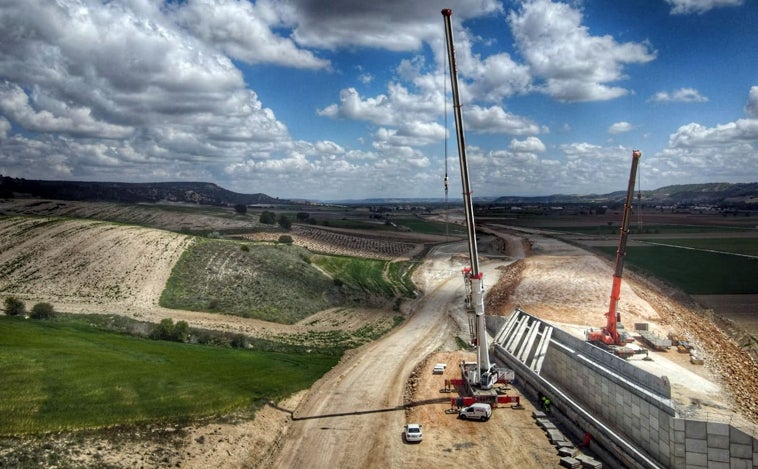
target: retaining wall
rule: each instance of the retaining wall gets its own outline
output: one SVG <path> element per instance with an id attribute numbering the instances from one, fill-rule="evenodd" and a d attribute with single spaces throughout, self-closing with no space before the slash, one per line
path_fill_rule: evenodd
<path id="1" fill-rule="evenodd" d="M 514 371 L 523 388 L 534 397 L 539 393 L 550 397 L 557 418 L 564 420 L 579 439 L 585 431 L 594 436 L 593 448 L 611 466 L 688 468 L 692 467 L 727 468 L 758 467 L 758 440 L 752 435 L 727 423 L 695 421 L 677 417 L 675 405 L 671 399 L 670 384 L 666 378 L 653 375 L 617 357 L 554 327 L 539 372 L 533 371 L 502 346 L 507 342 L 513 343 L 521 339 L 512 335 L 518 333 L 526 337 L 534 327 L 544 327 L 543 322 L 518 309 L 508 317 L 487 317 L 489 332 L 496 338 L 509 321 L 528 321 L 525 327 L 511 327 L 512 331 L 493 345 L 494 355 Z"/>

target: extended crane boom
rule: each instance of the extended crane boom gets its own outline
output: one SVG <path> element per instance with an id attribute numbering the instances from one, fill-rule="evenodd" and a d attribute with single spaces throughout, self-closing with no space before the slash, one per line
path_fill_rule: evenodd
<path id="1" fill-rule="evenodd" d="M 590 331 L 587 337 L 588 341 L 609 346 L 624 346 L 627 340 L 619 332 L 620 314 L 617 310 L 617 305 L 619 300 L 627 241 L 629 230 L 630 216 L 635 182 L 638 165 L 641 154 L 640 150 L 632 150 L 632 162 L 621 225 L 619 242 L 616 256 L 609 310 L 605 315 L 607 319 L 606 327 L 599 331 Z"/>
<path id="2" fill-rule="evenodd" d="M 483 275 L 479 270 L 478 255 L 476 240 L 473 205 L 471 196 L 462 117 L 457 78 L 457 73 L 451 20 L 452 10 L 444 8 L 441 12 L 444 20 L 447 51 L 449 63 L 454 114 L 462 184 L 465 216 L 467 230 L 469 253 L 471 268 L 463 270 L 468 291 L 470 286 L 470 301 L 475 314 L 475 335 L 477 351 L 477 363 L 478 373 L 469 381 L 483 389 L 490 389 L 497 379 L 497 372 L 490 362 L 489 357 L 484 314 L 484 298 Z"/>

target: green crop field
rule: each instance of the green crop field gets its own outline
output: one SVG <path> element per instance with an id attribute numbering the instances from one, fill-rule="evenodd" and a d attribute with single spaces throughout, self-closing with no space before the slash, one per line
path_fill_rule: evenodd
<path id="1" fill-rule="evenodd" d="M 707 250 L 731 253 L 749 255 L 758 257 L 758 237 L 753 238 L 724 238 L 670 239 L 657 239 L 653 241 L 656 243 L 687 247 L 698 249 Z"/>
<path id="2" fill-rule="evenodd" d="M 343 256 L 336 256 L 314 255 L 311 260 L 321 268 L 331 274 L 343 284 L 356 291 L 362 291 L 370 295 L 376 295 L 386 298 L 391 298 L 397 296 L 408 296 L 412 294 L 414 287 L 410 280 L 411 268 L 408 262 L 390 262 L 386 261 Z M 385 277 L 385 268 L 387 272 Z"/>
<path id="3" fill-rule="evenodd" d="M 65 429 L 90 428 L 151 421 L 167 421 L 220 414 L 239 409 L 251 410 L 266 400 L 276 400 L 308 387 L 336 364 L 340 357 L 317 354 L 265 352 L 157 341 L 97 330 L 80 322 L 43 322 L 0 316 L 0 435 L 49 432 Z"/>
<path id="4" fill-rule="evenodd" d="M 758 284 L 755 280 L 758 276 L 758 259 L 726 254 L 664 246 L 627 247 L 626 265 L 643 274 L 649 274 L 667 281 L 680 288 L 688 294 L 758 294 Z M 599 247 L 598 249 L 610 257 L 615 257 L 616 247 Z M 722 248 L 727 249 L 723 244 Z"/>

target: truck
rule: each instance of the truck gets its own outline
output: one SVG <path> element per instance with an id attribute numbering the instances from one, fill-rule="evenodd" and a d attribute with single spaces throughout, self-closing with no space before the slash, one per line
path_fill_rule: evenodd
<path id="1" fill-rule="evenodd" d="M 488 421 L 492 414 L 492 408 L 490 404 L 484 403 L 475 403 L 471 405 L 463 408 L 459 412 L 459 417 L 464 419 L 471 420 Z"/>

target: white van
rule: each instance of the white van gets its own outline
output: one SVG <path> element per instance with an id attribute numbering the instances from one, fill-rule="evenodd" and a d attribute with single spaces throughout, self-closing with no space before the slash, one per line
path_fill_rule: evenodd
<path id="1" fill-rule="evenodd" d="M 492 411 L 490 404 L 484 403 L 476 403 L 464 408 L 459 411 L 459 417 L 467 419 L 486 421 L 491 417 Z"/>

